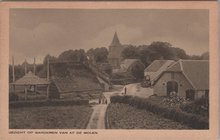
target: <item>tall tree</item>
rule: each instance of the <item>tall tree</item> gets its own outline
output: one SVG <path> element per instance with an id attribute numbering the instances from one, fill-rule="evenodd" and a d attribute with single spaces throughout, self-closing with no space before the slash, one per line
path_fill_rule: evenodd
<path id="1" fill-rule="evenodd" d="M 87 55 L 91 58 L 94 59 L 95 62 L 100 63 L 107 62 L 108 52 L 107 48 L 103 47 L 99 48 L 92 49 L 94 48 L 92 48 L 87 51 Z"/>
<path id="2" fill-rule="evenodd" d="M 121 54 L 123 59 L 134 59 L 139 58 L 138 54 L 138 50 L 137 47 L 130 45 L 125 48 L 124 49 L 122 52 L 122 54 Z"/>
<path id="3" fill-rule="evenodd" d="M 78 62 L 83 62 L 87 60 L 86 54 L 84 50 L 82 49 L 78 49 L 80 50 L 68 50 L 61 53 L 58 58 L 59 61 L 63 61 Z"/>
<path id="4" fill-rule="evenodd" d="M 209 60 L 209 52 L 206 52 L 201 55 L 201 59 L 205 60 Z"/>

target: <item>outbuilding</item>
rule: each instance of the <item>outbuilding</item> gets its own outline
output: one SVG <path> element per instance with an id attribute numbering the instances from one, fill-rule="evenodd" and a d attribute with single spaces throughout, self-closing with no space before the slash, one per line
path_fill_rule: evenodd
<path id="1" fill-rule="evenodd" d="M 208 97 L 209 91 L 209 61 L 207 60 L 180 60 L 174 63 L 161 73 L 153 85 L 154 93 L 155 94 L 159 96 L 170 96 L 171 93 L 176 93 L 177 95 L 178 96 L 186 98 L 193 100 L 197 98 L 199 98 L 203 96 Z"/>

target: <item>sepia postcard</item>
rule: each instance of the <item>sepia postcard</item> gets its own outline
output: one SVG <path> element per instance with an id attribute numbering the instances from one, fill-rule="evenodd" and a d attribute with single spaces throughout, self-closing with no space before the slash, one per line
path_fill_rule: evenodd
<path id="1" fill-rule="evenodd" d="M 0 83 L 1 100 L 0 105 L 0 140 L 23 139 L 81 139 L 85 140 L 102 139 L 126 139 L 173 140 L 177 139 L 182 140 L 188 139 L 213 140 L 218 139 L 218 131 L 219 67 L 218 34 L 218 3 L 214 1 L 207 1 L 143 2 L 122 1 L 114 2 L 85 2 L 0 2 Z"/>

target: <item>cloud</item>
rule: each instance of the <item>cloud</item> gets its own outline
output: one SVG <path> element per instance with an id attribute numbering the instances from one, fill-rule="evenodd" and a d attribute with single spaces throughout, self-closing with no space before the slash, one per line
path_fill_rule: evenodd
<path id="1" fill-rule="evenodd" d="M 143 34 L 140 28 L 136 28 L 127 26 L 123 24 L 120 24 L 113 26 L 103 29 L 105 30 L 100 31 L 98 35 L 93 38 L 89 40 L 85 40 L 85 42 L 81 45 L 85 47 L 81 47 L 83 48 L 87 48 L 88 49 L 94 47 L 108 47 L 110 45 L 113 38 L 114 33 L 117 32 L 119 39 L 122 45 L 123 44 L 135 44 L 140 41 L 139 40 L 143 38 Z"/>
<path id="2" fill-rule="evenodd" d="M 39 56 L 43 56 L 49 53 L 53 55 L 57 55 L 58 53 L 59 52 L 63 50 L 63 47 L 68 46 L 69 40 L 68 35 L 59 27 L 52 23 L 43 23 L 38 26 L 32 29 L 18 28 L 14 28 L 13 31 L 13 36 L 11 37 L 10 44 L 11 55 L 17 56 L 19 59 L 21 55 L 22 57 L 21 52 L 28 59 Z M 24 60 L 18 60 L 20 62 Z"/>

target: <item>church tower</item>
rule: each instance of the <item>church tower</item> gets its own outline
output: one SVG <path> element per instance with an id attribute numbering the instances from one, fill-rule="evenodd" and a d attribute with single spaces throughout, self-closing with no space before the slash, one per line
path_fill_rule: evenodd
<path id="1" fill-rule="evenodd" d="M 117 34 L 117 33 L 116 31 L 113 37 L 112 41 L 109 47 L 109 51 L 108 60 L 113 69 L 117 69 L 120 68 L 120 63 L 122 59 L 121 54 L 124 48 L 125 47 L 121 44 Z"/>
<path id="2" fill-rule="evenodd" d="M 112 42 L 110 46 L 121 46 L 121 44 L 118 38 L 117 32 L 115 32 Z"/>

